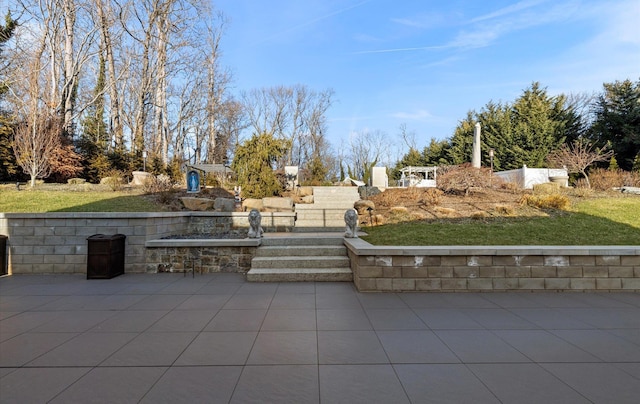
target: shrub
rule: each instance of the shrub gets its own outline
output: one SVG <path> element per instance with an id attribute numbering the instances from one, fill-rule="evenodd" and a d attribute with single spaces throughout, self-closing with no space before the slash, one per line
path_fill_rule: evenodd
<path id="1" fill-rule="evenodd" d="M 543 183 L 541 184 L 534 184 L 533 186 L 533 190 L 534 194 L 539 194 L 544 195 L 555 194 L 559 193 L 560 185 L 557 183 Z"/>
<path id="2" fill-rule="evenodd" d="M 490 174 L 490 169 L 486 168 L 475 168 L 470 166 L 470 164 L 465 164 L 449 170 L 438 176 L 437 179 L 438 187 L 446 193 L 468 195 L 472 188 L 489 188 L 492 184 L 492 180 L 497 183 L 497 179 L 492 178 Z"/>
<path id="3" fill-rule="evenodd" d="M 596 168 L 598 169 L 591 170 L 589 174 L 591 186 L 591 188 L 595 190 L 604 191 L 610 189 L 614 187 L 620 187 L 624 185 L 624 177 L 623 175 L 624 171 L 619 169 L 610 169 Z"/>
<path id="4" fill-rule="evenodd" d="M 477 220 L 482 219 L 489 217 L 489 215 L 487 212 L 483 211 L 475 211 L 470 214 L 470 217 Z"/>
<path id="5" fill-rule="evenodd" d="M 532 206 L 541 209 L 552 209 L 565 210 L 570 207 L 570 201 L 568 197 L 564 195 L 556 194 L 550 195 L 524 195 L 519 202 L 523 205 Z"/>
<path id="6" fill-rule="evenodd" d="M 83 178 L 71 178 L 67 180 L 67 183 L 70 185 L 78 185 L 83 184 L 87 181 Z"/>
<path id="7" fill-rule="evenodd" d="M 121 170 L 112 169 L 107 172 L 105 177 L 102 178 L 101 184 L 106 184 L 109 188 L 115 192 L 121 189 L 124 183 L 124 174 Z"/>
<path id="8" fill-rule="evenodd" d="M 505 216 L 513 216 L 515 215 L 515 211 L 512 206 L 506 205 L 496 205 L 494 209 L 496 213 Z"/>
<path id="9" fill-rule="evenodd" d="M 171 191 L 173 188 L 174 183 L 169 176 L 163 174 L 156 176 L 151 176 L 147 179 L 143 185 L 143 189 L 144 193 L 149 194 L 163 193 Z"/>

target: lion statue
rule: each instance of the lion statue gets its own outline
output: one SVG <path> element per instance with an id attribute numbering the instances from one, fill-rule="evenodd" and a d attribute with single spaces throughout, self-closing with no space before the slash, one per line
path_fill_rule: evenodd
<path id="1" fill-rule="evenodd" d="M 260 238 L 264 232 L 263 228 L 261 226 L 261 216 L 260 212 L 256 209 L 252 209 L 249 214 L 248 217 L 250 227 L 248 233 L 248 238 Z"/>
<path id="2" fill-rule="evenodd" d="M 358 215 L 355 209 L 350 209 L 345 212 L 344 218 L 346 225 L 345 237 L 350 238 L 356 238 L 358 237 L 357 233 Z"/>

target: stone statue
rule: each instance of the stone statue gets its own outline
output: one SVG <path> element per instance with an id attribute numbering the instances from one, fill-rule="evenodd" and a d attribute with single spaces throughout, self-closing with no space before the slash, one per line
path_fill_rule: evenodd
<path id="1" fill-rule="evenodd" d="M 252 209 L 249 214 L 248 217 L 250 227 L 248 233 L 248 238 L 260 238 L 264 232 L 263 228 L 261 226 L 261 216 L 260 212 L 256 209 Z"/>
<path id="2" fill-rule="evenodd" d="M 350 238 L 358 238 L 357 233 L 358 215 L 355 209 L 350 209 L 345 212 L 344 218 L 346 225 L 345 237 Z"/>

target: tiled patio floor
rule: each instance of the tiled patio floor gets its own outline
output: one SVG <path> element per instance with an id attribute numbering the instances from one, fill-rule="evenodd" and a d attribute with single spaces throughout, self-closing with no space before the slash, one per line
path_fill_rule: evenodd
<path id="1" fill-rule="evenodd" d="M 16 276 L 0 278 L 0 403 L 54 402 L 59 403 L 119 402 L 172 403 L 409 403 L 638 403 L 640 399 L 640 294 L 524 293 L 454 294 L 361 294 L 349 283 L 248 283 L 238 274 L 183 275 L 179 274 L 128 274 L 109 280 L 87 280 L 81 275 Z"/>

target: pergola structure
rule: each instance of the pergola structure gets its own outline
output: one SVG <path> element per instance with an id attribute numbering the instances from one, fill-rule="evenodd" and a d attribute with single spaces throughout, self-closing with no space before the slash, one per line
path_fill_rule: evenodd
<path id="1" fill-rule="evenodd" d="M 410 166 L 400 169 L 401 177 L 398 181 L 398 187 L 436 187 L 437 167 L 417 167 Z"/>

